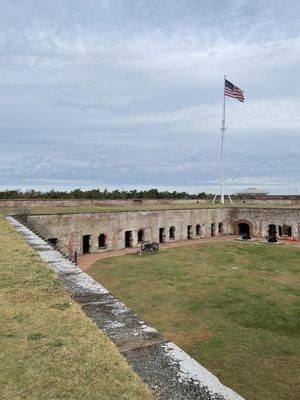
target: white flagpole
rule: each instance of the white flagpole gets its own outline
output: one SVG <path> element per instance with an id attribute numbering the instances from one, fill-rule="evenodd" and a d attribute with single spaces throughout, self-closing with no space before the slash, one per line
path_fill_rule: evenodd
<path id="1" fill-rule="evenodd" d="M 224 75 L 224 80 L 223 99 L 223 114 L 221 132 L 221 204 L 224 204 L 224 139 L 226 126 L 225 125 L 225 83 L 226 75 Z"/>

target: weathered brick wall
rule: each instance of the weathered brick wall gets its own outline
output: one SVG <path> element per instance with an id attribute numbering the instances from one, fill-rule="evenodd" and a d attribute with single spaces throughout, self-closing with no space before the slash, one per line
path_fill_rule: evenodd
<path id="1" fill-rule="evenodd" d="M 288 225 L 292 227 L 292 234 L 295 239 L 300 240 L 300 233 L 299 229 L 300 217 L 300 209 L 284 208 L 261 209 L 257 208 L 232 208 L 230 212 L 230 220 L 233 227 L 233 232 L 236 233 L 236 228 L 238 221 L 243 221 L 241 220 L 249 221 L 253 229 L 253 236 L 263 238 L 268 235 L 269 224 L 274 224 L 277 228 L 277 234 L 278 232 L 278 226 Z"/>
<path id="2" fill-rule="evenodd" d="M 29 221 L 36 221 L 41 224 L 46 226 L 53 233 L 53 237 L 57 237 L 67 243 L 80 254 L 82 253 L 82 239 L 83 235 L 91 235 L 90 246 L 91 244 L 91 252 L 96 252 L 101 251 L 98 246 L 98 238 L 101 233 L 105 233 L 107 240 L 106 250 L 119 249 L 123 249 L 125 245 L 125 231 L 132 231 L 132 245 L 137 247 L 137 238 L 138 230 L 144 229 L 144 239 L 151 241 L 159 241 L 159 228 L 165 228 L 165 241 L 178 241 L 187 239 L 187 229 L 188 225 L 192 225 L 191 229 L 192 237 L 196 239 L 196 225 L 200 223 L 201 229 L 201 234 L 198 238 L 211 236 L 211 224 L 215 222 L 216 235 L 218 235 L 219 222 L 223 224 L 223 233 L 228 234 L 232 233 L 232 228 L 229 222 L 228 213 L 227 209 L 192 209 L 188 210 L 174 210 L 131 212 L 115 212 L 95 213 L 73 214 L 49 215 L 41 215 L 29 216 Z M 175 239 L 169 239 L 169 227 L 175 226 Z"/>
<path id="3" fill-rule="evenodd" d="M 258 199 L 252 199 L 240 200 L 240 202 L 242 202 L 245 204 L 259 204 L 264 205 L 262 204 L 280 205 L 284 205 L 282 206 L 289 205 L 293 205 L 299 203 L 299 201 L 298 200 L 290 199 L 281 199 L 271 198 L 269 199 L 262 200 Z"/>
<path id="4" fill-rule="evenodd" d="M 74 199 L 72 200 L 50 200 L 28 199 L 8 200 L 0 199 L 0 207 L 38 207 L 42 206 L 51 207 L 56 206 L 60 207 L 77 206 L 85 205 L 90 206 L 96 205 L 115 206 L 137 204 L 199 204 L 203 204 L 208 202 L 209 200 L 196 199 L 186 200 L 156 199 L 126 200 L 119 199 L 95 200 Z"/>
<path id="5" fill-rule="evenodd" d="M 187 240 L 187 226 L 191 225 L 192 238 L 211 237 L 211 225 L 215 223 L 216 235 L 221 235 L 218 231 L 219 223 L 223 223 L 223 235 L 237 233 L 237 223 L 242 222 L 250 223 L 252 236 L 263 238 L 268 234 L 268 224 L 275 224 L 278 230 L 279 225 L 288 225 L 292 227 L 292 232 L 295 239 L 300 240 L 300 209 L 278 208 L 271 209 L 245 208 L 224 208 L 222 209 L 191 209 L 131 212 L 111 212 L 93 213 L 29 216 L 29 221 L 34 220 L 45 226 L 53 233 L 53 237 L 61 239 L 80 254 L 82 253 L 82 235 L 91 235 L 90 246 L 90 252 L 96 252 L 117 249 L 123 249 L 125 245 L 125 231 L 132 231 L 132 247 L 138 246 L 137 238 L 139 229 L 144 229 L 144 240 L 159 241 L 159 228 L 165 228 L 165 242 Z M 106 235 L 107 246 L 104 250 L 98 248 L 98 237 L 102 232 Z M 171 226 L 175 226 L 175 239 L 169 239 L 169 230 Z M 201 236 L 196 236 L 196 224 L 201 225 Z"/>
<path id="6" fill-rule="evenodd" d="M 139 204 L 181 204 L 200 204 L 211 203 L 210 199 L 206 200 L 202 199 L 197 200 L 195 199 L 186 200 L 182 199 L 175 200 L 169 199 L 153 199 L 129 200 L 116 199 L 114 200 L 106 199 L 108 200 L 83 200 L 85 199 L 62 200 L 48 199 L 50 200 L 32 199 L 21 199 L 13 200 L 15 199 L 8 200 L 0 199 L 0 207 L 14 207 L 18 208 L 23 207 L 37 207 L 44 206 L 49 207 L 56 206 L 69 207 L 67 206 L 96 205 L 118 206 L 122 205 Z M 235 198 L 233 195 L 234 201 L 245 202 L 245 204 L 266 204 L 287 205 L 300 204 L 300 198 L 296 197 L 280 196 L 270 196 L 264 199 L 255 199 L 251 198 L 243 200 Z"/>

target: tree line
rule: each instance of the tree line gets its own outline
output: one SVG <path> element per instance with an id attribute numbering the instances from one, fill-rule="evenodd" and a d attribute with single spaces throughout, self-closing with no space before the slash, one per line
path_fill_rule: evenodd
<path id="1" fill-rule="evenodd" d="M 80 188 L 69 191 L 60 191 L 52 189 L 52 190 L 45 192 L 33 190 L 33 189 L 25 191 L 18 190 L 10 190 L 0 191 L 0 199 L 74 199 L 88 199 L 92 200 L 103 199 L 132 199 L 130 200 L 139 199 L 206 199 L 211 197 L 211 195 L 201 192 L 197 194 L 190 194 L 184 191 L 180 192 L 175 191 L 171 192 L 167 191 L 160 191 L 155 188 L 147 190 L 129 190 L 131 191 L 123 190 L 116 190 L 110 191 L 106 189 L 102 190 L 99 189 L 83 190 Z"/>

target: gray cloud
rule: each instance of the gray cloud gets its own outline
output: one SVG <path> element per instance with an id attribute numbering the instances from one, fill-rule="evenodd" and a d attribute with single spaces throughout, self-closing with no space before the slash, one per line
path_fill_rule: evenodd
<path id="1" fill-rule="evenodd" d="M 159 1 L 123 0 L 21 1 L 2 1 L 0 21 L 0 136 L 2 145 L 0 151 L 0 186 L 37 186 L 45 188 L 65 184 L 69 187 L 91 185 L 168 186 L 212 187 L 217 183 L 219 171 L 219 130 L 222 108 L 222 77 L 225 72 L 233 82 L 245 90 L 246 100 L 244 104 L 228 98 L 227 105 L 226 175 L 229 185 L 272 185 L 272 191 L 278 192 L 299 190 L 300 106 L 300 87 L 298 75 L 300 64 L 299 1 L 229 1 L 169 0 Z"/>

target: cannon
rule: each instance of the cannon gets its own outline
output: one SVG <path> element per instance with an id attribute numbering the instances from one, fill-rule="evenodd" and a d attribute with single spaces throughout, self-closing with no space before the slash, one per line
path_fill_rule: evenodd
<path id="1" fill-rule="evenodd" d="M 141 252 L 150 253 L 157 253 L 159 250 L 159 244 L 156 242 L 143 241 L 141 244 Z"/>
<path id="2" fill-rule="evenodd" d="M 250 240 L 251 238 L 249 234 L 247 233 L 243 233 L 242 236 L 242 240 Z"/>

